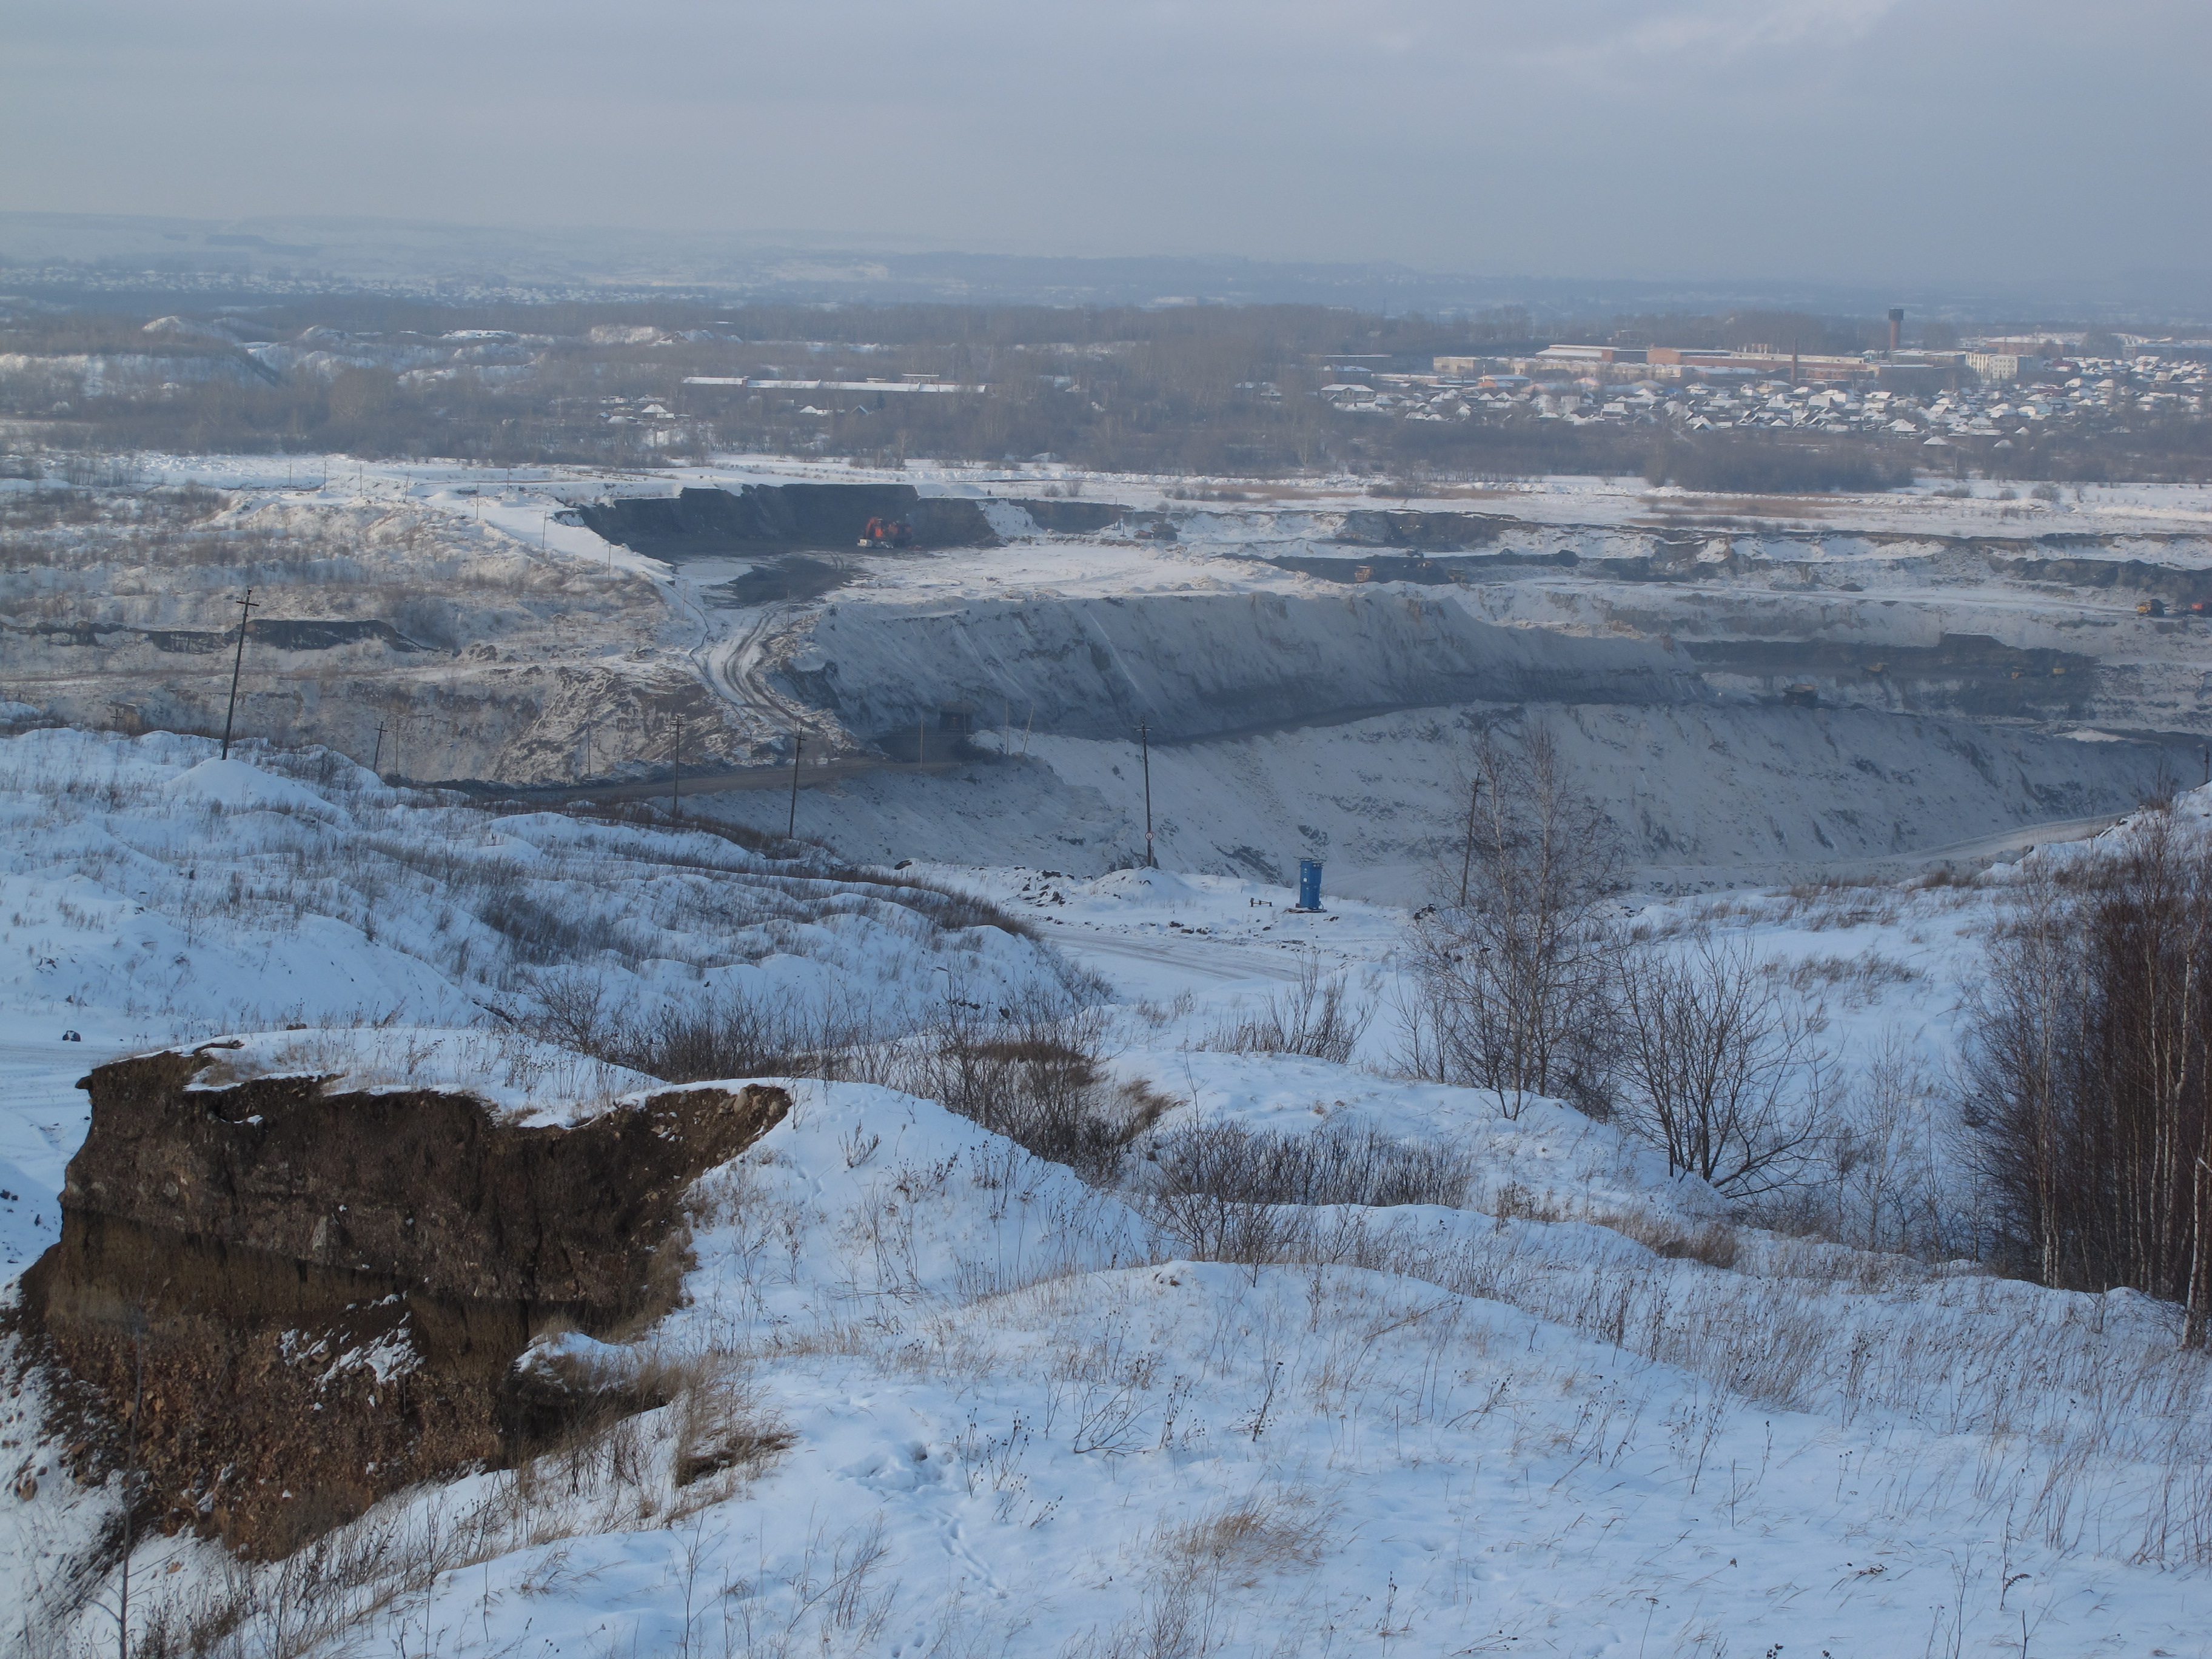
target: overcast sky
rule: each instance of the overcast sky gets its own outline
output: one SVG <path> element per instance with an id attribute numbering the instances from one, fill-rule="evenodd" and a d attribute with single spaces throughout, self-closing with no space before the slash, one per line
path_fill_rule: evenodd
<path id="1" fill-rule="evenodd" d="M 1936 280 L 2092 276 L 2135 268 L 2212 270 L 2212 0 L 437 0 L 337 5 L 317 0 L 0 0 L 0 209 L 217 216 L 312 212 L 544 227 L 603 225 L 928 243 L 975 251 L 1401 260 L 1437 270 L 1635 277 L 1761 275 Z"/>

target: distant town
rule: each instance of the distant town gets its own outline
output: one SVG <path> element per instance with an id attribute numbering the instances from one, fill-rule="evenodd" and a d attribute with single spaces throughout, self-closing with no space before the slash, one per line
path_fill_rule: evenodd
<path id="1" fill-rule="evenodd" d="M 1930 450 L 1965 443 L 2001 452 L 2057 429 L 2128 431 L 2130 419 L 2206 415 L 2210 340 L 2119 337 L 2099 342 L 2108 356 L 2087 351 L 2079 335 L 1966 340 L 1957 350 L 1878 350 L 1848 356 L 1803 353 L 1763 344 L 1736 349 L 1643 345 L 1553 344 L 1527 356 L 1435 356 L 1428 373 L 1364 367 L 1355 357 L 1334 360 L 1317 395 L 1339 410 L 1430 422 L 1492 422 L 1534 417 L 1577 424 L 1668 426 L 1689 432 L 1758 429 L 1914 439 Z M 1902 318 L 1892 313 L 1893 341 Z"/>

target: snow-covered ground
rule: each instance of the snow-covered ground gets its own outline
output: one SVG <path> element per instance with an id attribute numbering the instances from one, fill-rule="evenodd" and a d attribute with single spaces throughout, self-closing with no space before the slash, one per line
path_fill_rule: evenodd
<path id="1" fill-rule="evenodd" d="M 204 1619 L 201 1651 L 246 1655 L 1316 1655 L 2212 1654 L 2212 1373 L 2177 1346 L 2172 1311 L 2128 1293 L 2078 1296 L 1731 1223 L 1725 1201 L 1623 1132 L 1567 1109 L 1394 1076 L 1407 913 L 1356 900 L 1294 915 L 1287 890 L 1257 879 L 1133 870 L 1085 878 L 1032 868 L 926 866 L 877 883 L 811 876 L 708 835 L 477 810 L 382 785 L 333 757 L 54 732 L 0 740 L 0 1180 L 9 1277 L 51 1240 L 62 1167 L 84 1127 L 75 1079 L 106 1055 L 234 1030 L 253 1034 L 232 1066 L 471 1088 L 508 1107 L 562 1109 L 632 1089 L 636 1077 L 514 1034 L 507 1020 L 560 976 L 589 967 L 609 999 L 643 1009 L 741 994 L 867 1011 L 885 1036 L 945 1001 L 1109 986 L 1109 1067 L 1165 1102 L 1156 1136 L 1206 1123 L 1446 1149 L 1464 1186 L 1457 1202 L 1270 1212 L 1265 1240 L 1194 1261 L 1206 1229 L 1150 1202 L 1141 1158 L 1119 1188 L 1097 1189 L 927 1100 L 862 1084 L 792 1079 L 793 1115 L 692 1193 L 695 1260 L 679 1310 L 627 1344 L 558 1338 L 529 1362 L 687 1378 L 676 1401 L 521 1470 L 483 1471 L 391 1500 L 314 1553 L 250 1569 L 185 1536 L 140 1540 L 131 1604 L 142 1633 Z M 1851 887 L 1623 902 L 1650 936 L 1698 922 L 1753 945 L 1826 1014 L 1827 1042 L 1861 1076 L 1885 1054 L 1941 1066 L 2002 877 L 1972 887 Z M 56 1612 L 61 1551 L 89 1540 L 113 1494 L 72 1487 L 30 1419 L 25 1395 L 6 1431 L 30 1486 L 0 1503 L 0 1630 L 26 1655 L 106 1651 L 113 1626 L 96 1607 Z M 1332 980 L 1364 1026 L 1347 1062 L 1238 1050 L 1235 1026 Z M 1032 923 L 1047 943 L 949 921 L 920 878 L 986 897 Z M 1926 1090 L 1906 1127 L 1941 1163 L 1953 1127 Z"/>
<path id="2" fill-rule="evenodd" d="M 208 740 L 158 734 L 133 740 L 51 729 L 0 742 L 0 1066 L 9 1099 L 0 1139 L 0 1255 L 13 1272 L 53 1238 L 62 1167 L 82 1135 L 85 1109 L 73 1085 L 94 1064 L 122 1053 L 231 1031 L 289 1027 L 374 1029 L 382 1021 L 450 1035 L 405 1043 L 408 1077 L 469 1076 L 475 1086 L 545 1076 L 543 1050 L 514 1030 L 571 988 L 605 1018 L 718 1006 L 732 999 L 891 1036 L 937 1006 L 951 984 L 969 997 L 1008 996 L 1054 975 L 1034 945 L 993 928 L 942 926 L 936 896 L 888 882 L 849 883 L 815 863 L 769 860 L 713 835 L 654 832 L 548 814 L 497 817 L 446 798 L 397 791 L 327 751 L 218 759 Z M 612 1073 L 594 1089 L 629 1087 Z"/>

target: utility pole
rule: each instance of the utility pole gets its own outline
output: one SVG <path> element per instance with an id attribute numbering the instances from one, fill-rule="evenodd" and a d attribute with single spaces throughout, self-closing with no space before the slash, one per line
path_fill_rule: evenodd
<path id="1" fill-rule="evenodd" d="M 243 652 L 252 609 L 259 607 L 251 598 L 252 590 L 249 586 L 240 603 L 241 609 L 241 621 L 222 747 L 222 757 L 227 759 L 232 739 L 235 703 L 242 666 Z"/>
<path id="2" fill-rule="evenodd" d="M 1140 717 L 1139 729 L 1140 751 L 1145 803 L 1146 866 L 1157 869 L 1152 822 L 1152 797 L 1149 777 L 1148 722 Z"/>
<path id="3" fill-rule="evenodd" d="M 794 731 L 793 737 L 794 743 L 789 817 L 787 836 L 788 839 L 795 839 L 795 821 L 799 785 L 800 757 L 803 750 L 803 735 Z"/>
<path id="4" fill-rule="evenodd" d="M 672 754 L 672 817 L 678 815 L 680 802 L 680 755 L 684 721 L 679 715 L 675 725 L 674 740 Z"/>
<path id="5" fill-rule="evenodd" d="M 386 730 L 386 722 L 380 721 L 376 732 L 373 752 L 371 769 L 373 774 L 378 774 L 382 739 Z"/>
<path id="6" fill-rule="evenodd" d="M 1463 849 L 1462 874 L 1459 894 L 1459 907 L 1463 909 L 1468 902 L 1471 872 L 1473 842 L 1480 781 L 1478 777 L 1471 786 L 1470 800 Z"/>
<path id="7" fill-rule="evenodd" d="M 926 757 L 926 714 L 918 717 L 917 725 L 917 765 L 924 763 Z"/>

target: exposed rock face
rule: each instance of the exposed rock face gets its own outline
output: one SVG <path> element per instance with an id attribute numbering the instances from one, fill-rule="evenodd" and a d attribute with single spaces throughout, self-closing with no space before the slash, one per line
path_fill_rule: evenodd
<path id="1" fill-rule="evenodd" d="M 167 1526 L 212 1531 L 246 1553 L 279 1555 L 404 1485 L 461 1465 L 512 1458 L 546 1425 L 516 1394 L 510 1367 L 532 1335 L 551 1325 L 602 1334 L 671 1306 L 683 1271 L 682 1195 L 693 1178 L 749 1146 L 789 1111 L 789 1096 L 770 1086 L 683 1088 L 617 1107 L 571 1127 L 505 1125 L 476 1098 L 441 1090 L 325 1095 L 317 1078 L 261 1079 L 224 1088 L 189 1087 L 213 1058 L 206 1052 L 145 1056 L 100 1067 L 88 1079 L 92 1128 L 67 1173 L 62 1237 L 23 1279 L 24 1321 L 120 1422 L 140 1395 L 139 1453 Z"/>
<path id="2" fill-rule="evenodd" d="M 585 524 L 602 538 L 659 559 L 675 561 L 729 552 L 852 549 L 871 516 L 907 520 L 915 549 L 996 546 L 1000 539 L 975 500 L 923 496 L 910 484 L 796 484 L 748 485 L 735 492 L 711 488 L 684 488 L 674 497 L 625 497 L 577 508 Z"/>

